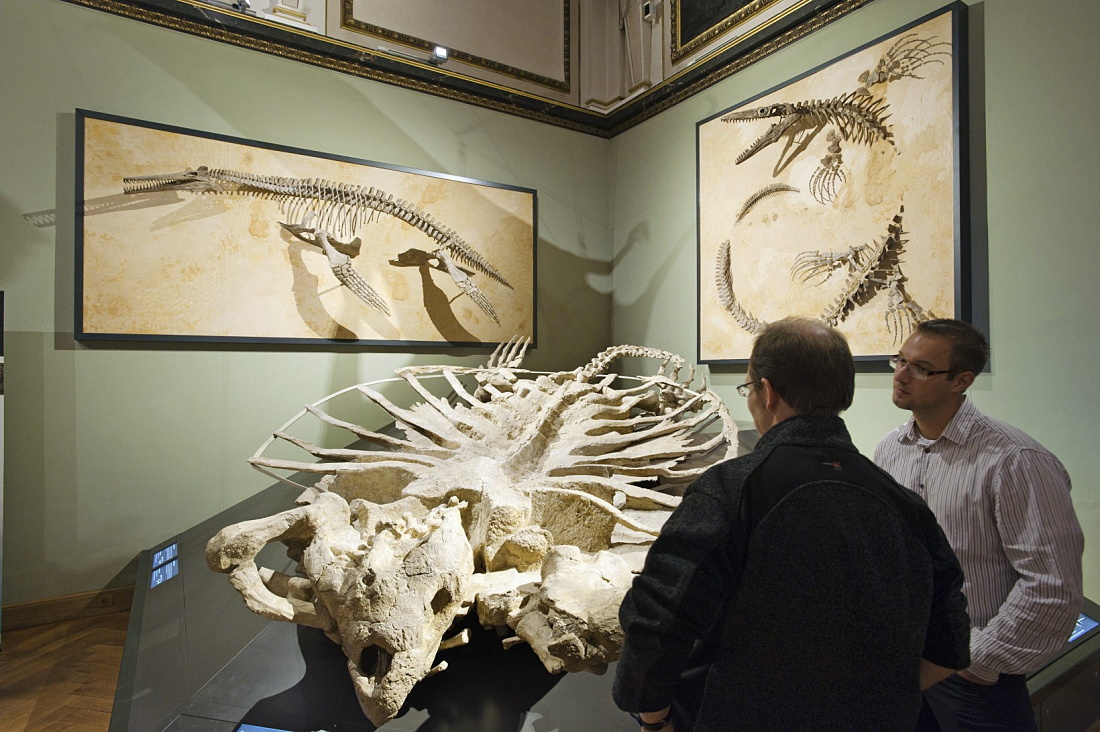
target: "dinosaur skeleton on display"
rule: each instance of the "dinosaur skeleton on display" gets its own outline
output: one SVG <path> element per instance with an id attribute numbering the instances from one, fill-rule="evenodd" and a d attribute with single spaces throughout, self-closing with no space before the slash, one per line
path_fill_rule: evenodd
<path id="1" fill-rule="evenodd" d="M 375 726 L 395 717 L 417 681 L 447 668 L 437 653 L 469 642 L 465 633 L 444 640 L 454 621 L 476 606 L 479 623 L 508 634 L 502 645 L 529 644 L 548 671 L 603 671 L 617 658 L 623 638 L 616 611 L 653 538 L 680 499 L 666 490 L 685 485 L 712 465 L 735 454 L 736 428 L 720 398 L 704 384 L 693 390 L 694 369 L 685 381 L 678 381 L 683 359 L 666 351 L 634 346 L 608 348 L 580 369 L 546 374 L 520 369 L 528 340 L 499 345 L 485 367 L 415 366 L 398 369 L 396 382 L 410 386 L 419 402 L 401 408 L 370 384 L 360 384 L 305 408 L 251 458 L 252 465 L 285 481 L 271 470 L 320 474 L 318 483 L 303 488 L 297 507 L 270 517 L 227 526 L 207 543 L 209 567 L 227 574 L 249 608 L 263 616 L 319 628 L 344 649 L 357 698 Z M 358 392 L 394 420 L 392 429 L 378 431 L 336 418 L 318 406 L 343 392 Z M 323 448 L 287 433 L 306 414 L 373 447 Z M 653 376 L 629 378 L 621 389 L 610 364 L 623 356 L 655 358 L 662 364 Z M 300 576 L 285 575 L 256 565 L 255 557 L 266 544 L 284 542 Z M 276 440 L 303 449 L 321 462 L 276 459 L 262 454 Z M 452 392 L 446 399 L 432 394 L 425 381 L 443 378 Z"/>
<path id="2" fill-rule="evenodd" d="M 490 301 L 471 279 L 473 274 L 482 274 L 510 288 L 510 284 L 501 273 L 454 231 L 415 206 L 382 190 L 323 180 L 268 176 L 204 167 L 173 174 L 125 177 L 123 181 L 125 194 L 141 194 L 165 191 L 186 191 L 198 194 L 247 195 L 275 201 L 283 213 L 299 224 L 280 222 L 284 229 L 297 238 L 323 251 L 337 280 L 366 304 L 386 315 L 390 314 L 387 304 L 352 265 L 352 257 L 359 255 L 362 241 L 358 238 L 352 239 L 360 228 L 382 214 L 393 216 L 421 232 L 436 244 L 432 252 L 407 251 L 390 264 L 402 266 L 435 262 L 434 266 L 449 275 L 455 283 L 489 317 L 499 326 L 499 318 Z"/>
<path id="3" fill-rule="evenodd" d="M 943 62 L 941 57 L 951 54 L 942 48 L 949 44 L 911 32 L 899 38 L 881 57 L 874 68 L 861 72 L 857 90 L 830 99 L 777 103 L 724 115 L 722 122 L 746 122 L 774 118 L 778 120 L 734 159 L 737 165 L 786 137 L 786 143 L 772 172 L 777 176 L 827 125 L 832 127 L 826 135 L 827 151 L 808 181 L 810 194 L 819 204 L 832 205 L 846 180 L 840 143 L 849 142 L 870 146 L 884 141 L 896 149 L 896 141 L 887 123 L 889 105 L 884 97 L 873 94 L 872 89 L 903 78 L 922 79 L 915 71 L 926 64 Z M 936 316 L 916 302 L 905 289 L 906 278 L 901 269 L 903 205 L 898 208 L 885 236 L 874 243 L 850 247 L 842 252 L 805 251 L 797 255 L 791 269 L 792 280 L 802 285 L 821 286 L 837 271 L 847 273 L 840 290 L 818 318 L 834 327 L 854 310 L 870 301 L 879 291 L 886 290 L 885 327 L 899 343 L 916 324 Z M 714 275 L 719 303 L 747 333 L 759 334 L 767 323 L 744 308 L 733 292 L 731 242 L 727 239 L 719 245 Z M 740 223 L 758 202 L 782 193 L 799 193 L 798 187 L 773 182 L 748 196 L 734 223 Z"/>

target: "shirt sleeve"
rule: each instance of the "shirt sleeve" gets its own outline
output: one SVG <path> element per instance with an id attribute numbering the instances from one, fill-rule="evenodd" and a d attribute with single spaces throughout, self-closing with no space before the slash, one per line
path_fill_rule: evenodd
<path id="1" fill-rule="evenodd" d="M 638 712 L 657 711 L 669 705 L 695 642 L 706 637 L 719 616 L 734 585 L 732 564 L 742 560 L 731 555 L 743 556 L 743 541 L 731 540 L 730 534 L 740 530 L 738 517 L 730 518 L 725 507 L 712 496 L 702 491 L 689 490 L 649 550 L 643 570 L 634 580 L 622 603 L 619 615 L 624 634 L 624 641 L 613 686 L 613 699 L 622 710 Z"/>
<path id="2" fill-rule="evenodd" d="M 1006 457 L 993 480 L 995 521 L 1005 555 L 1019 576 L 1004 602 L 985 628 L 973 630 L 971 638 L 972 674 L 991 682 L 1001 673 L 1025 673 L 1036 670 L 1066 642 L 1080 611 L 1083 584 L 1082 575 L 1083 534 L 1072 506 L 1069 476 L 1057 458 L 1043 450 L 1025 449 Z"/>

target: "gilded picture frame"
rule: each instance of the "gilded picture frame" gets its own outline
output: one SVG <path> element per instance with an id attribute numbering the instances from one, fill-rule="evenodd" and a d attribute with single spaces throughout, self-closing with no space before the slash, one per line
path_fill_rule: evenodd
<path id="1" fill-rule="evenodd" d="M 535 338 L 535 253 L 537 238 L 537 195 L 531 189 L 277 145 L 77 109 L 76 337 L 81 340 L 160 340 L 252 343 L 398 345 L 494 345 L 517 336 Z"/>
<path id="2" fill-rule="evenodd" d="M 845 334 L 857 360 L 886 360 L 919 321 L 932 317 L 968 317 L 971 309 L 965 42 L 965 4 L 955 3 L 697 123 L 698 245 L 698 330 L 700 363 L 746 363 L 755 337 L 767 322 L 793 315 L 815 318 L 835 326 Z"/>

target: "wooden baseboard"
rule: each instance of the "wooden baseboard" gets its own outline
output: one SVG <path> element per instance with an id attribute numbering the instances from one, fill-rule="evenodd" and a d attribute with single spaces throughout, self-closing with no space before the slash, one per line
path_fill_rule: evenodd
<path id="1" fill-rule="evenodd" d="M 0 610 L 0 630 L 5 631 L 115 612 L 130 610 L 134 594 L 134 586 L 124 586 L 104 589 L 3 606 Z"/>

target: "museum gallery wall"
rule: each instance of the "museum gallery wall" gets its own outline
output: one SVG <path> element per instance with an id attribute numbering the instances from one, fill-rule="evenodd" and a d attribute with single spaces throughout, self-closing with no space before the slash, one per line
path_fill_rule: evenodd
<path id="1" fill-rule="evenodd" d="M 6 93 L 27 103 L 5 123 L 22 134 L 22 150 L 1 173 L 17 240 L 4 281 L 10 314 L 19 312 L 8 361 L 27 388 L 11 389 L 8 418 L 18 413 L 18 430 L 8 429 L 8 497 L 5 601 L 17 602 L 101 587 L 138 551 L 221 510 L 264 482 L 262 476 L 242 482 L 242 458 L 275 421 L 252 410 L 284 415 L 338 388 L 436 354 L 274 351 L 81 347 L 74 351 L 55 347 L 54 305 L 66 300 L 53 275 L 55 250 L 73 245 L 72 230 L 37 228 L 22 216 L 66 206 L 73 110 L 79 108 L 311 150 L 519 185 L 539 192 L 540 295 L 539 356 L 550 360 L 582 346 L 589 355 L 610 342 L 655 343 L 686 355 L 697 346 L 695 282 L 715 282 L 715 255 L 700 274 L 695 245 L 695 124 L 896 30 L 942 3 L 879 0 L 726 83 L 705 98 L 691 99 L 605 145 L 492 113 L 332 74 L 53 1 L 7 9 L 21 23 L 4 31 L 6 58 L 28 72 L 5 77 Z M 1007 418 L 1029 421 L 1035 410 L 1056 408 L 1067 417 L 1039 436 L 1062 454 L 1073 475 L 1093 475 L 1094 452 L 1077 443 L 1088 422 L 1055 386 L 1037 379 L 1036 351 L 1077 355 L 1059 365 L 1065 381 L 1089 385 L 1085 366 L 1095 361 L 1094 342 L 1061 322 L 1066 313 L 1087 311 L 1086 285 L 1097 274 L 1093 256 L 1073 243 L 1089 242 L 1078 188 L 1094 180 L 1065 150 L 1087 147 L 1071 126 L 1048 115 L 1054 104 L 1016 104 L 1021 94 L 1035 101 L 1063 100 L 1075 119 L 1089 119 L 1095 104 L 1069 87 L 1065 71 L 1091 58 L 1072 35 L 1064 44 L 1048 43 L 1073 13 L 1065 2 L 1042 14 L 990 0 L 987 55 L 1012 82 L 996 76 L 988 104 L 1004 111 L 991 122 L 996 143 L 989 152 L 999 177 L 989 197 L 999 216 L 991 279 L 999 292 L 998 372 L 979 396 Z M 851 425 L 862 449 L 900 419 L 896 409 L 879 399 L 880 376 L 861 374 Z M 434 262 L 426 274 L 476 319 L 487 316 Z M 740 420 L 747 414 L 731 391 L 743 369 L 715 368 L 711 382 Z M 1034 139 L 1044 120 L 1058 129 L 1039 160 L 1027 146 L 1005 150 L 1006 140 Z M 333 278 L 320 246 L 277 234 L 283 251 L 295 246 L 320 265 L 310 273 Z M 1018 49 L 1035 33 L 1051 54 L 1022 61 Z M 616 303 L 570 310 L 593 292 L 613 289 Z M 257 224 L 282 231 L 279 207 L 267 201 Z M 853 247 L 890 235 L 891 213 Z M 1060 205 L 1057 215 L 1035 204 L 1048 189 Z M 614 338 L 589 330 L 585 323 L 614 321 Z M 187 160 L 178 168 L 137 173 L 148 175 L 222 163 Z M 738 284 L 732 291 L 756 316 L 758 306 Z M 458 351 L 455 362 L 484 362 L 484 354 Z M 324 97 L 327 106 L 305 113 L 298 103 Z M 914 286 L 911 294 L 922 307 L 938 312 Z M 828 152 L 816 148 L 802 157 L 815 164 Z M 180 191 L 176 208 L 202 197 Z M 790 253 L 842 250 L 814 244 Z M 345 295 L 333 279 L 321 296 Z M 844 160 L 859 158 L 857 146 L 843 146 Z M 1091 400 L 1091 386 L 1072 400 Z M 562 369 L 584 360 L 560 358 Z M 1045 241 L 1042 253 L 1024 244 Z M 349 139 L 351 127 L 370 131 Z M 103 196 L 126 196 L 119 186 Z M 1087 482 L 1074 490 L 1094 495 Z M 72 283 L 72 266 L 60 276 Z"/>
<path id="2" fill-rule="evenodd" d="M 4 480 L 3 476 L 4 460 L 4 427 L 5 423 L 4 402 L 4 292 L 0 290 L 0 602 L 3 598 L 2 586 L 3 572 L 3 562 L 4 558 L 3 545 L 4 531 L 3 527 L 4 509 Z M 0 611 L 0 620 L 2 620 L 2 611 Z"/>

